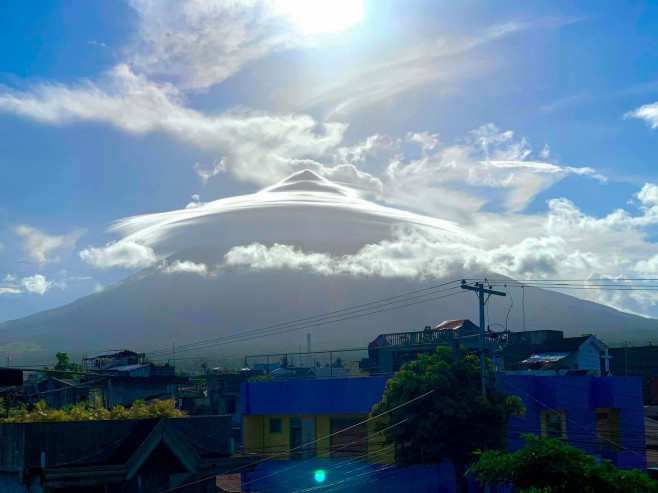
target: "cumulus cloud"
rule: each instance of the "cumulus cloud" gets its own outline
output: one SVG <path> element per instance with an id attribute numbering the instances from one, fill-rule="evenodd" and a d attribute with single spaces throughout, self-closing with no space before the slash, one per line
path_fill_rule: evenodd
<path id="1" fill-rule="evenodd" d="M 641 189 L 636 195 L 636 196 L 640 201 L 643 205 L 650 206 L 658 205 L 658 185 L 651 183 L 645 183 Z"/>
<path id="2" fill-rule="evenodd" d="M 408 132 L 405 138 L 406 141 L 415 143 L 419 145 L 423 151 L 429 151 L 435 148 L 438 142 L 439 134 L 432 134 L 426 131 L 421 132 Z"/>
<path id="3" fill-rule="evenodd" d="M 176 260 L 170 264 L 164 263 L 158 268 L 165 274 L 188 273 L 196 274 L 202 276 L 208 275 L 208 266 L 203 263 L 197 263 L 187 260 L 184 261 Z"/>
<path id="4" fill-rule="evenodd" d="M 224 267 L 233 266 L 245 266 L 255 270 L 280 269 L 304 270 L 324 275 L 349 274 L 359 276 L 410 277 L 420 278 L 443 277 L 458 272 L 467 257 L 475 251 L 471 246 L 450 242 L 438 232 L 430 229 L 415 227 L 402 227 L 397 229 L 392 239 L 373 244 L 364 245 L 357 253 L 338 256 L 323 252 L 305 252 L 292 245 L 276 244 L 269 246 L 257 243 L 232 248 L 224 257 Z"/>
<path id="5" fill-rule="evenodd" d="M 40 263 L 45 262 L 60 262 L 60 256 L 49 257 L 49 254 L 54 252 L 65 253 L 70 251 L 74 248 L 77 241 L 86 231 L 79 229 L 65 235 L 49 235 L 38 229 L 25 225 L 21 225 L 14 228 L 15 233 L 23 239 L 23 248 L 28 252 L 29 258 Z"/>
<path id="6" fill-rule="evenodd" d="M 44 294 L 53 286 L 53 282 L 46 279 L 46 277 L 40 274 L 35 274 L 35 275 L 23 278 L 21 281 L 21 285 L 24 287 L 27 292 L 42 295 Z"/>
<path id="7" fill-rule="evenodd" d="M 658 102 L 655 103 L 647 104 L 640 107 L 625 114 L 623 118 L 634 118 L 642 120 L 653 129 L 658 128 Z"/>
<path id="8" fill-rule="evenodd" d="M 201 202 L 200 197 L 198 194 L 193 194 L 191 197 L 192 201 L 185 206 L 185 209 L 191 209 L 203 206 L 205 202 Z"/>
<path id="9" fill-rule="evenodd" d="M 109 243 L 100 248 L 90 247 L 79 252 L 79 258 L 97 268 L 122 267 L 127 268 L 141 268 L 149 266 L 157 261 L 157 257 L 152 248 L 129 241 L 118 241 Z"/>

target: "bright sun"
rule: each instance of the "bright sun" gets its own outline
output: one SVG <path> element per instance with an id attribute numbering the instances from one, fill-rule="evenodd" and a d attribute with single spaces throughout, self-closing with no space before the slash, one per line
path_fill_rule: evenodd
<path id="1" fill-rule="evenodd" d="M 345 31 L 357 23 L 364 17 L 364 0 L 276 0 L 276 11 L 287 18 L 304 34 L 312 34 Z"/>

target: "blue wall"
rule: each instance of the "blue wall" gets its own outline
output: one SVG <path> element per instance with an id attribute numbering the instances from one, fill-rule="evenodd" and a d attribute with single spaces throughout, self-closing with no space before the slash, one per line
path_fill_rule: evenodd
<path id="1" fill-rule="evenodd" d="M 523 447 L 523 442 L 518 435 L 529 433 L 540 435 L 541 426 L 540 417 L 542 411 L 553 410 L 566 410 L 566 442 L 579 448 L 589 454 L 611 461 L 620 468 L 628 470 L 635 468 L 646 470 L 646 463 L 644 425 L 644 415 L 641 378 L 635 377 L 545 376 L 507 374 L 505 381 L 507 394 L 520 396 L 526 408 L 526 419 L 512 417 L 508 424 L 508 441 L 510 452 Z M 596 408 L 614 408 L 619 410 L 620 434 L 620 449 L 605 447 L 601 449 L 596 432 L 595 412 Z"/>
<path id="2" fill-rule="evenodd" d="M 381 402 L 389 376 L 374 376 L 345 378 L 248 382 L 243 383 L 241 389 L 241 397 L 243 414 L 252 415 L 308 415 L 331 414 L 339 415 L 356 414 L 366 414 L 370 413 L 374 404 Z"/>
<path id="3" fill-rule="evenodd" d="M 507 394 L 520 396 L 526 407 L 526 418 L 512 417 L 508 425 L 508 444 L 511 452 L 524 446 L 519 436 L 526 433 L 541 435 L 541 410 L 565 410 L 567 422 L 566 442 L 600 458 L 609 459 L 621 469 L 646 469 L 644 427 L 644 416 L 641 381 L 636 377 L 598 377 L 517 375 L 505 374 L 505 387 Z M 451 466 L 445 463 L 438 467 L 419 467 L 400 469 L 374 464 L 367 464 L 353 459 L 327 460 L 316 459 L 304 461 L 265 461 L 259 464 L 255 471 L 244 475 L 243 484 L 244 491 L 256 491 L 266 488 L 268 492 L 285 492 L 300 486 L 313 487 L 313 470 L 323 468 L 329 471 L 326 482 L 344 491 L 393 491 L 397 492 L 454 491 Z M 268 415 L 368 414 L 373 405 L 381 400 L 388 376 L 375 377 L 257 382 L 244 383 L 242 389 L 242 403 L 245 414 Z M 621 450 L 600 450 L 596 434 L 595 408 L 613 408 L 619 410 Z M 477 486 L 473 485 L 471 491 L 481 491 Z"/>

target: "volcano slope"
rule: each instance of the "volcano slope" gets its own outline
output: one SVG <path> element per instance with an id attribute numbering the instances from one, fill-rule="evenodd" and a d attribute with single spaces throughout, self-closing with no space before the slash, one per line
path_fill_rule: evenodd
<path id="1" fill-rule="evenodd" d="M 510 295 L 489 300 L 488 321 L 494 329 L 524 330 L 553 329 L 565 331 L 566 336 L 594 333 L 608 344 L 645 343 L 656 337 L 658 321 L 624 313 L 609 307 L 556 292 L 519 285 L 470 260 L 486 247 L 481 240 L 450 222 L 382 206 L 360 198 L 356 192 L 305 170 L 255 194 L 210 202 L 190 209 L 129 218 L 117 222 L 112 229 L 123 236 L 119 243 L 139 245 L 155 253 L 159 261 L 115 285 L 64 306 L 0 324 L 0 348 L 21 363 L 40 362 L 61 350 L 75 357 L 115 347 L 147 352 L 209 340 L 190 348 L 189 354 L 249 354 L 279 351 L 295 351 L 306 344 L 306 333 L 312 333 L 314 349 L 363 347 L 380 333 L 421 329 L 448 319 L 479 319 L 476 295 L 460 289 L 459 279 L 498 279 L 497 287 Z M 419 251 L 430 247 L 430 254 L 419 260 Z M 293 322 L 323 314 L 327 317 Z M 354 306 L 356 311 L 341 311 Z"/>

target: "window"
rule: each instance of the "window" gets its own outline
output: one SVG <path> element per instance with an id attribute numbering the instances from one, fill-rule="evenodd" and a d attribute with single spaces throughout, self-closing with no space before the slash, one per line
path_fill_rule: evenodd
<path id="1" fill-rule="evenodd" d="M 355 418 L 331 418 L 330 423 L 331 443 L 331 457 L 357 457 L 362 456 L 367 452 L 366 431 L 366 425 L 364 422 L 365 416 L 363 419 Z"/>
<path id="2" fill-rule="evenodd" d="M 560 438 L 558 439 L 566 438 L 566 412 L 562 410 L 558 411 L 542 411 L 541 416 L 541 421 L 542 437 L 545 438 Z"/>
<path id="3" fill-rule="evenodd" d="M 272 434 L 278 434 L 282 433 L 282 422 L 281 418 L 269 418 L 269 433 Z"/>
<path id="4" fill-rule="evenodd" d="M 595 409 L 596 434 L 597 442 L 600 450 L 605 450 L 618 449 L 620 441 L 619 413 L 618 409 L 606 408 Z"/>

